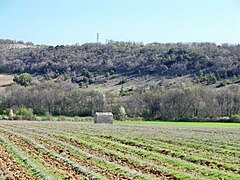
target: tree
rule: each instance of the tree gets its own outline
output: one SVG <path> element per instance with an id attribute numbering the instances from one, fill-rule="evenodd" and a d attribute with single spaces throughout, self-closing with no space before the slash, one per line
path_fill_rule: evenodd
<path id="1" fill-rule="evenodd" d="M 207 83 L 210 84 L 215 84 L 217 81 L 217 79 L 214 73 L 212 73 L 208 76 Z"/>
<path id="2" fill-rule="evenodd" d="M 115 107 L 113 110 L 114 118 L 117 120 L 124 120 L 126 117 L 126 112 L 124 107 L 122 106 L 118 107 Z"/>
<path id="3" fill-rule="evenodd" d="M 30 74 L 26 73 L 23 73 L 18 76 L 15 76 L 13 80 L 15 82 L 18 84 L 23 85 L 21 86 L 26 86 L 30 84 L 32 80 L 32 78 Z"/>

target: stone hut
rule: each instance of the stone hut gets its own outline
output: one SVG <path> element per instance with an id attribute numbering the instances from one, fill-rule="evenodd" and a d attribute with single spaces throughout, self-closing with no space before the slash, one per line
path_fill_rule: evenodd
<path id="1" fill-rule="evenodd" d="M 113 124 L 113 114 L 110 112 L 96 112 L 94 116 L 94 122 L 95 124 L 99 123 L 108 124 Z"/>

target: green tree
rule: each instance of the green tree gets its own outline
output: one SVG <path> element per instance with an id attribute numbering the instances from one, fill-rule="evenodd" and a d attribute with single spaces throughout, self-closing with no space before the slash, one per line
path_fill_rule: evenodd
<path id="1" fill-rule="evenodd" d="M 26 86 L 30 84 L 32 80 L 32 78 L 30 74 L 26 73 L 23 73 L 18 76 L 15 76 L 13 80 L 15 82 L 18 84 L 23 85 L 21 86 Z"/>
<path id="2" fill-rule="evenodd" d="M 217 81 L 217 79 L 214 73 L 212 73 L 208 76 L 207 83 L 210 84 L 215 84 Z"/>
<path id="3" fill-rule="evenodd" d="M 113 110 L 114 118 L 117 120 L 124 120 L 126 117 L 126 112 L 124 107 L 122 106 L 118 107 L 115 107 Z"/>
<path id="4" fill-rule="evenodd" d="M 29 108 L 30 109 L 25 108 L 21 108 L 17 110 L 16 115 L 20 117 L 21 119 L 26 120 L 35 120 L 35 116 L 33 114 L 33 110 Z"/>

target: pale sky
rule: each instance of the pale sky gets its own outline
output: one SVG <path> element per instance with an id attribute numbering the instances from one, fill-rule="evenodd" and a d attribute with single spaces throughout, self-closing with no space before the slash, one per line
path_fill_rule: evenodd
<path id="1" fill-rule="evenodd" d="M 163 43 L 170 42 L 214 42 L 218 44 L 225 43 L 240 43 L 240 0 L 0 0 L 0 39 L 6 39 L 30 41 L 36 44 L 46 44 L 50 45 L 83 43 L 96 42 L 96 34 L 100 33 L 100 42 L 105 43 L 106 39 L 118 41 L 131 41 L 147 43 L 154 42 L 159 42 Z"/>

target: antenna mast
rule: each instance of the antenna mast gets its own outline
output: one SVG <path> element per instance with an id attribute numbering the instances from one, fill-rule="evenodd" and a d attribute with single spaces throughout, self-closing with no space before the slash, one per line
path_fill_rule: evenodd
<path id="1" fill-rule="evenodd" d="M 99 33 L 97 33 L 97 43 L 99 43 Z"/>

